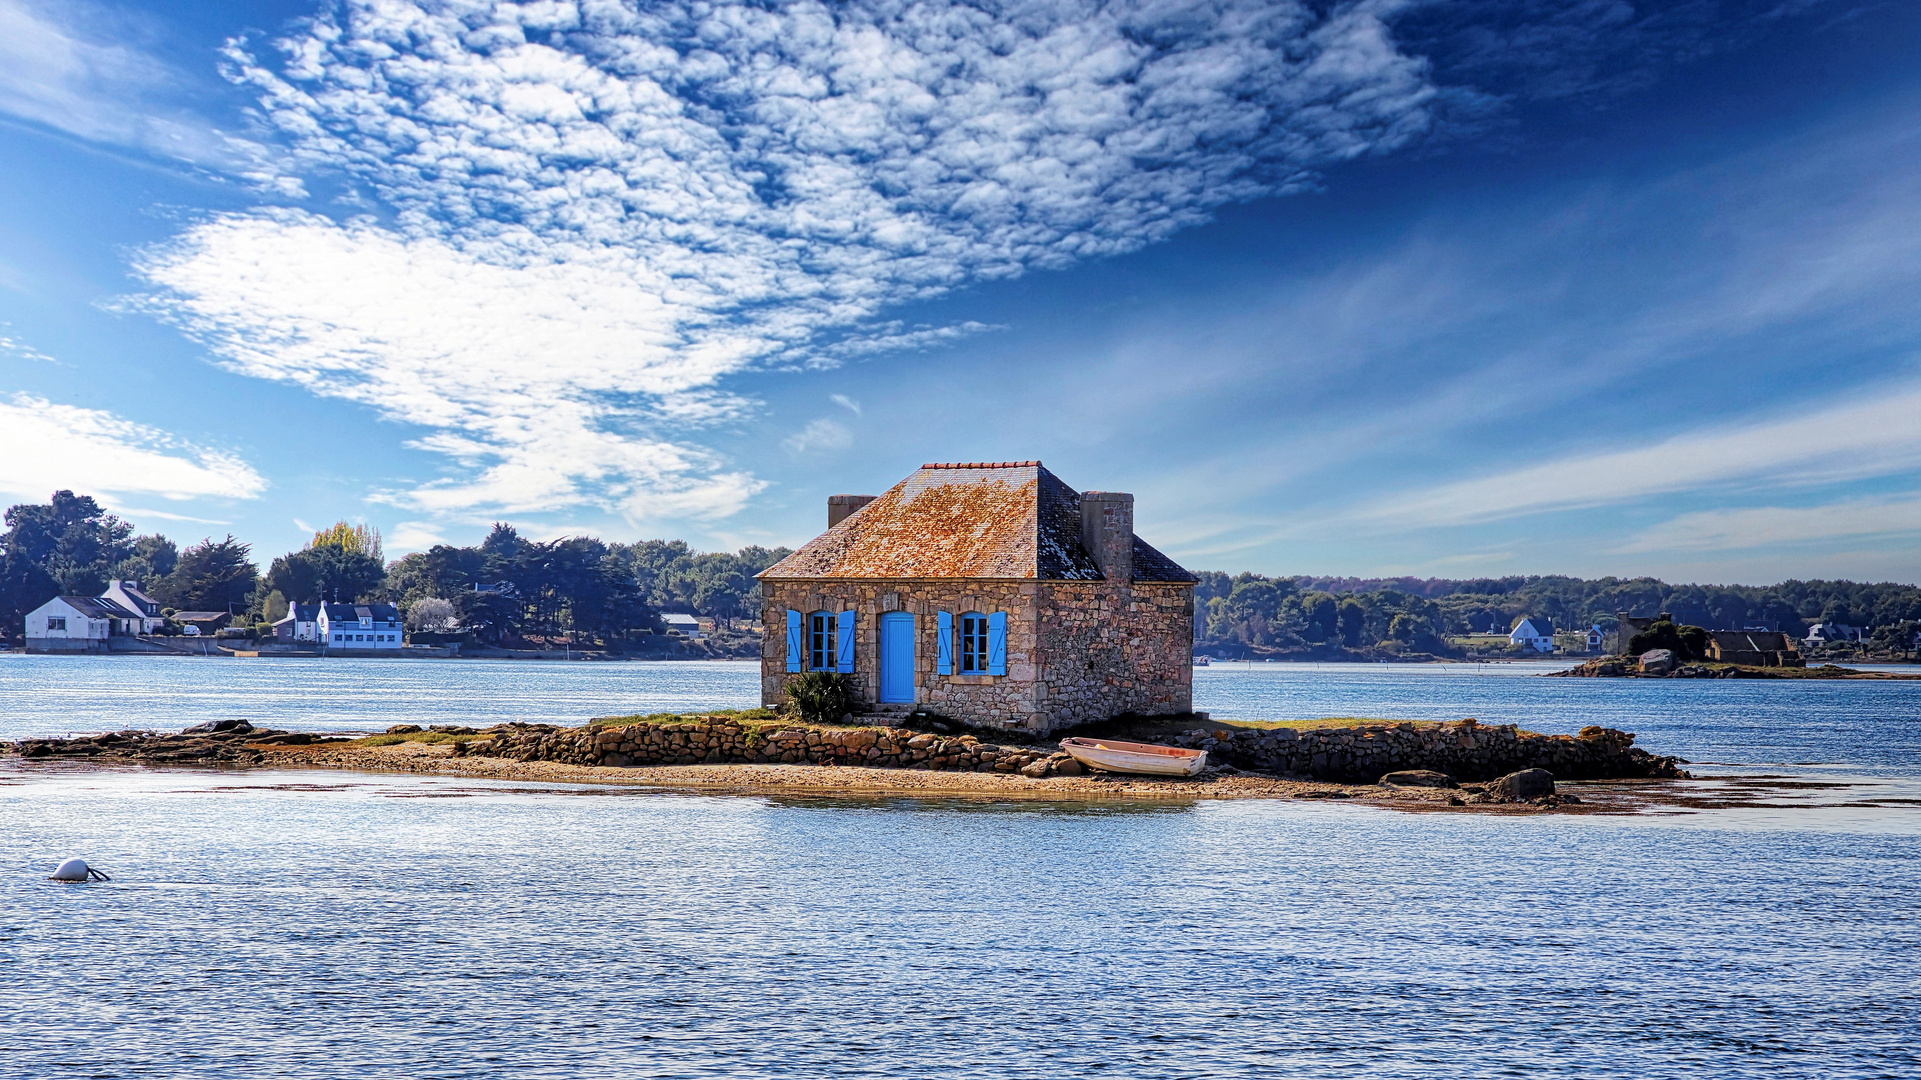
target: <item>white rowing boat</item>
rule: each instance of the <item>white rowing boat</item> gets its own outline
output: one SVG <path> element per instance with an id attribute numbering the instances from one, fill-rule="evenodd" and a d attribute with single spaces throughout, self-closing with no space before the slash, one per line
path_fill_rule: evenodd
<path id="1" fill-rule="evenodd" d="M 1206 766 L 1206 752 L 1144 743 L 1075 737 L 1061 740 L 1060 747 L 1087 767 L 1108 772 L 1155 775 L 1193 776 Z"/>

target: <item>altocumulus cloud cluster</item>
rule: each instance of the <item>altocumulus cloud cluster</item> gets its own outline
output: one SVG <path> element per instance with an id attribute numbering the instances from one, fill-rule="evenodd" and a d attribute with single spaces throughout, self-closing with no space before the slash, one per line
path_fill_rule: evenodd
<path id="1" fill-rule="evenodd" d="M 656 433 L 734 419 L 753 407 L 725 381 L 751 368 L 824 362 L 899 344 L 884 309 L 975 281 L 1131 250 L 1203 220 L 1220 204 L 1299 188 L 1320 165 L 1401 146 L 1430 127 L 1436 92 L 1424 63 L 1397 50 L 1383 21 L 1399 5 L 1372 1 L 1338 7 L 1285 1 L 1153 2 L 662 4 L 344 0 L 269 48 L 234 47 L 235 76 L 258 88 L 264 113 L 292 147 L 295 172 L 338 175 L 382 202 L 383 215 L 343 220 L 289 208 L 212 215 L 140 258 L 151 306 L 239 371 L 365 404 L 424 431 L 414 444 L 450 456 L 447 477 L 384 497 L 429 512 L 459 515 L 600 505 L 638 518 L 728 514 L 761 485 L 704 449 Z M 914 331 L 929 341 L 980 328 Z"/>

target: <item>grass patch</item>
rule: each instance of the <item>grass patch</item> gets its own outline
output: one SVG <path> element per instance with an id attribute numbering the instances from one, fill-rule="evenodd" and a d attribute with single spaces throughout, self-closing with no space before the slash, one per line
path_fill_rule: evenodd
<path id="1" fill-rule="evenodd" d="M 1273 730 L 1277 729 L 1312 730 L 1411 723 L 1419 727 L 1433 727 L 1436 723 L 1429 721 L 1409 721 L 1372 717 L 1343 716 L 1308 719 L 1265 721 L 1242 721 L 1222 723 L 1211 721 L 1201 726 L 1248 730 Z"/>
<path id="2" fill-rule="evenodd" d="M 682 713 L 657 713 L 593 718 L 587 726 L 594 728 L 630 726 L 640 724 L 678 724 L 717 720 L 729 720 L 747 728 L 782 724 L 799 726 L 793 717 L 784 718 L 773 709 L 760 707 L 749 709 L 721 709 Z"/>
<path id="3" fill-rule="evenodd" d="M 463 742 L 478 739 L 490 738 L 490 735 L 470 734 L 456 734 L 444 732 L 421 731 L 410 733 L 385 733 L 354 740 L 344 745 L 360 747 L 376 747 L 393 745 L 404 742 L 416 742 L 434 744 Z"/>

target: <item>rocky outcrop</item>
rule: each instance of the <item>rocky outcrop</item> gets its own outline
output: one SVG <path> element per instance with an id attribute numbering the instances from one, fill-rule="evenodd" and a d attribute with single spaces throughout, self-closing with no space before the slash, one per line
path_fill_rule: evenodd
<path id="1" fill-rule="evenodd" d="M 94 760 L 103 763 L 250 765 L 264 762 L 263 747 L 308 745 L 318 742 L 343 742 L 347 739 L 323 739 L 309 733 L 257 728 L 246 720 L 224 720 L 197 725 L 177 734 L 130 730 L 71 739 L 27 739 L 11 745 L 11 751 L 26 759 Z M 0 743 L 0 751 L 9 748 Z"/>
<path id="2" fill-rule="evenodd" d="M 1406 770 L 1433 770 L 1459 780 L 1487 779 L 1523 769 L 1544 768 L 1560 779 L 1686 777 L 1680 758 L 1655 756 L 1632 746 L 1634 734 L 1591 726 L 1572 736 L 1523 733 L 1514 725 L 1488 726 L 1469 719 L 1431 726 L 1391 723 L 1311 730 L 1206 730 L 1190 732 L 1171 740 L 1175 745 L 1208 750 L 1210 763 L 1342 783 L 1374 783 L 1386 775 Z"/>

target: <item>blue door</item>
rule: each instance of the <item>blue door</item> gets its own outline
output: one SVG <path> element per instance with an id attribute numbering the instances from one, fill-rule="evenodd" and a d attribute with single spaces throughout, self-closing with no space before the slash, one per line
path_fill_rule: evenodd
<path id="1" fill-rule="evenodd" d="M 879 700 L 884 703 L 914 703 L 914 615 L 904 612 L 891 612 L 882 615 L 879 623 L 880 639 L 880 677 Z"/>

